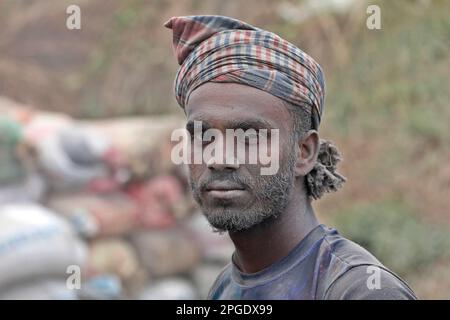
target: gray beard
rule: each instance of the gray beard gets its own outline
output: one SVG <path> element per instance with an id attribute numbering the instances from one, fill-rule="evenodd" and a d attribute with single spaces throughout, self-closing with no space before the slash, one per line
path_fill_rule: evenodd
<path id="1" fill-rule="evenodd" d="M 253 184 L 249 184 L 248 181 L 242 181 L 242 177 L 234 179 L 251 186 L 255 199 L 246 208 L 235 208 L 222 206 L 207 210 L 203 207 L 199 193 L 198 187 L 192 181 L 192 177 L 190 180 L 191 189 L 195 200 L 200 206 L 204 215 L 207 219 L 210 225 L 218 232 L 233 232 L 247 230 L 262 223 L 269 218 L 276 218 L 285 210 L 288 204 L 294 180 L 295 149 L 291 148 L 291 151 L 286 162 L 275 175 L 260 176 Z"/>

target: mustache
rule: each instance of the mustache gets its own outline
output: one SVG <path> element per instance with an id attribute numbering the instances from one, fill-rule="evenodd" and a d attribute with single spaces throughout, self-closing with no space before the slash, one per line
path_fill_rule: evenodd
<path id="1" fill-rule="evenodd" d="M 211 184 L 214 183 L 221 182 L 232 183 L 237 185 L 243 189 L 249 189 L 252 185 L 248 178 L 240 176 L 234 172 L 218 172 L 213 174 L 212 174 L 206 179 L 202 181 L 199 181 L 198 187 L 201 192 L 208 190 Z"/>

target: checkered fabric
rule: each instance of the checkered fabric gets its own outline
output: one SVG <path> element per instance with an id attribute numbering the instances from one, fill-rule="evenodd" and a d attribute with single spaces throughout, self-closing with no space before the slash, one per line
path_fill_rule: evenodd
<path id="1" fill-rule="evenodd" d="M 183 16 L 170 18 L 164 25 L 173 30 L 173 45 L 178 62 L 180 66 L 175 79 L 174 89 L 176 98 L 180 106 L 184 109 L 193 90 L 207 82 L 232 82 L 251 86 L 260 89 L 295 105 L 302 106 L 307 105 L 315 119 L 315 127 L 318 127 L 323 110 L 325 86 L 323 73 L 319 64 L 307 54 L 294 45 L 275 34 L 253 26 L 238 20 L 223 16 Z"/>

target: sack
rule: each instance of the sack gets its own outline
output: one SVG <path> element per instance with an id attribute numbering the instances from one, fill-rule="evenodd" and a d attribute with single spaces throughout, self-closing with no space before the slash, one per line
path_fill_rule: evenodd
<path id="1" fill-rule="evenodd" d="M 62 115 L 40 112 L 27 125 L 24 131 L 25 141 L 35 149 L 40 167 L 43 169 L 50 184 L 55 190 L 79 188 L 86 186 L 93 179 L 108 176 L 108 172 L 107 168 L 103 162 L 103 155 L 107 152 L 111 145 L 110 140 L 106 137 L 99 133 L 75 123 L 69 118 Z"/>
<path id="2" fill-rule="evenodd" d="M 111 194 L 107 196 L 93 195 L 78 193 L 80 194 L 66 195 L 56 194 L 48 202 L 48 207 L 61 214 L 67 218 L 74 226 L 78 232 L 87 237 L 120 235 L 128 232 L 135 227 L 137 210 L 135 205 L 126 195 L 119 193 Z"/>
<path id="3" fill-rule="evenodd" d="M 19 284 L 0 291 L 0 300 L 78 300 L 77 290 L 71 290 L 67 288 L 66 281 L 63 279 L 40 279 L 42 280 L 37 280 Z"/>
<path id="4" fill-rule="evenodd" d="M 47 190 L 47 186 L 45 180 L 39 175 L 34 173 L 29 175 L 22 181 L 18 181 L 14 183 L 8 184 L 0 184 L 0 204 L 15 203 L 27 203 L 34 202 L 34 203 L 42 201 L 45 194 Z"/>
<path id="5" fill-rule="evenodd" d="M 192 283 L 184 279 L 180 278 L 170 278 L 162 280 L 156 281 L 143 290 L 143 292 L 139 295 L 138 299 L 141 300 L 191 300 L 198 299 L 198 295 L 196 290 Z"/>
<path id="6" fill-rule="evenodd" d="M 123 281 L 125 281 L 132 277 L 139 270 L 139 264 L 137 255 L 133 247 L 126 242 L 120 239 L 97 239 L 99 240 L 94 240 L 90 246 L 89 256 L 87 266 L 87 277 L 96 276 L 102 274 L 113 274 L 118 276 Z"/>
<path id="7" fill-rule="evenodd" d="M 54 135 L 41 140 L 36 146 L 39 163 L 44 172 L 49 183 L 55 191 L 80 189 L 87 186 L 89 182 L 97 178 L 100 178 L 108 176 L 108 172 L 106 167 L 103 163 L 99 163 L 92 165 L 87 165 L 79 164 L 74 161 L 70 157 L 62 147 L 58 135 Z"/>
<path id="8" fill-rule="evenodd" d="M 204 260 L 213 263 L 224 264 L 228 263 L 235 249 L 231 240 L 227 234 L 221 234 L 214 232 L 207 220 L 200 212 L 196 212 L 187 222 L 184 227 L 191 235 L 202 252 L 202 256 Z"/>
<path id="9" fill-rule="evenodd" d="M 19 160 L 16 153 L 17 151 L 17 146 L 22 137 L 22 131 L 20 125 L 12 119 L 5 117 L 0 117 L 0 184 L 11 183 L 22 179 L 25 175 L 25 169 Z"/>
<path id="10" fill-rule="evenodd" d="M 200 252 L 195 243 L 182 229 L 176 227 L 165 230 L 160 230 L 142 231 L 131 235 L 131 240 L 137 251 L 143 266 L 149 272 L 151 276 L 158 277 L 174 275 L 191 271 L 200 261 Z"/>
<path id="11" fill-rule="evenodd" d="M 14 205 L 0 205 L 0 288 L 10 284 L 21 283 L 28 280 L 43 277 L 59 277 L 63 279 L 67 277 L 67 266 L 76 265 L 83 269 L 85 264 L 87 251 L 85 244 L 76 236 L 68 223 L 49 210 L 41 206 L 32 204 Z"/>
<path id="12" fill-rule="evenodd" d="M 135 117 L 84 122 L 83 125 L 96 131 L 114 142 L 114 146 L 125 159 L 133 181 L 142 181 L 157 174 L 168 173 L 173 169 L 174 165 L 170 159 L 172 147 L 170 139 L 172 131 L 175 129 L 184 127 L 184 120 L 177 116 L 167 115 L 165 116 L 143 117 Z"/>
<path id="13" fill-rule="evenodd" d="M 120 278 L 115 275 L 111 274 L 104 274 L 102 275 L 96 276 L 83 283 L 82 287 L 78 294 L 79 297 L 84 300 L 115 300 L 123 298 L 122 285 Z"/>
<path id="14" fill-rule="evenodd" d="M 133 184 L 126 191 L 137 205 L 139 225 L 144 228 L 166 228 L 172 226 L 175 222 L 175 209 L 176 204 L 184 200 L 181 186 L 176 178 L 168 175 L 153 178 L 147 182 Z"/>

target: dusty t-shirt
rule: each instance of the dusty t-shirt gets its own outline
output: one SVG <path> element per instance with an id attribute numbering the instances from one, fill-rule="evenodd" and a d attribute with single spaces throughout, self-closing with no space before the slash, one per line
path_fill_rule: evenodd
<path id="1" fill-rule="evenodd" d="M 413 291 L 401 278 L 385 267 L 372 255 L 365 249 L 353 242 L 343 237 L 334 229 L 319 225 L 308 234 L 286 257 L 257 273 L 247 274 L 241 272 L 233 262 L 227 265 L 218 277 L 210 290 L 208 299 L 289 299 L 323 299 L 327 300 L 348 299 L 417 299 Z"/>

